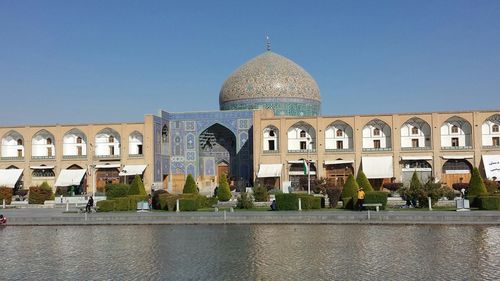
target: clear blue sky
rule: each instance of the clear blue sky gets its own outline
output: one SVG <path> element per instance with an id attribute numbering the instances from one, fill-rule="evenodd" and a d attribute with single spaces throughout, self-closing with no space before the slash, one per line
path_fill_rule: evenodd
<path id="1" fill-rule="evenodd" d="M 317 81 L 321 89 L 323 115 L 492 109 L 500 109 L 500 0 L 462 1 L 458 0 L 442 1 L 231 1 L 30 1 L 0 0 L 0 126 L 30 124 L 142 121 L 144 114 L 157 113 L 160 108 L 172 112 L 218 110 L 218 95 L 223 82 L 236 68 L 265 50 L 265 34 L 270 33 L 273 51 L 291 59 L 306 69 Z"/>

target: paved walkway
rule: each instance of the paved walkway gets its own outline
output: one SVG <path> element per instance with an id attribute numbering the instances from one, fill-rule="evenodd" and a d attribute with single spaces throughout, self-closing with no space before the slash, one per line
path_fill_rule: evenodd
<path id="1" fill-rule="evenodd" d="M 466 225 L 473 224 L 500 225 L 500 211 L 473 211 L 465 212 L 443 211 L 427 211 L 423 210 L 413 211 L 382 211 L 378 212 L 370 211 L 346 211 L 342 210 L 328 211 L 279 211 L 275 212 L 265 211 L 209 212 L 163 212 L 159 211 L 149 212 L 117 212 L 84 214 L 78 213 L 65 213 L 65 209 L 57 208 L 41 209 L 12 209 L 0 210 L 8 219 L 8 225 L 105 225 L 118 224 L 129 225 L 152 224 L 451 224 Z"/>

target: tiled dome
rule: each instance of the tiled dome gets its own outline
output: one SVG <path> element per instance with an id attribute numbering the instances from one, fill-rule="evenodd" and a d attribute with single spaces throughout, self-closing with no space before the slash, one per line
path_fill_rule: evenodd
<path id="1" fill-rule="evenodd" d="M 238 68 L 235 72 L 231 74 L 224 83 L 220 92 L 219 101 L 221 110 L 236 109 L 272 108 L 277 115 L 318 115 L 321 101 L 319 87 L 313 78 L 301 67 L 292 61 L 271 51 L 268 51 L 263 54 L 259 55 Z"/>

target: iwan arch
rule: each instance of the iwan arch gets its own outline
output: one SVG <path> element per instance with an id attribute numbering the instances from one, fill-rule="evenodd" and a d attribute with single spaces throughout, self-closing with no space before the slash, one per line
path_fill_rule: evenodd
<path id="1" fill-rule="evenodd" d="M 472 166 L 479 166 L 484 177 L 500 179 L 500 154 L 500 110 L 492 111 L 382 114 L 378 115 L 320 116 L 321 99 L 319 87 L 313 77 L 293 61 L 268 50 L 239 67 L 223 82 L 219 95 L 220 111 L 174 113 L 163 111 L 156 115 L 146 115 L 142 121 L 133 123 L 75 124 L 42 126 L 36 125 L 10 126 L 0 127 L 0 185 L 18 189 L 36 185 L 46 180 L 51 186 L 73 186 L 76 192 L 90 193 L 102 190 L 106 183 L 130 181 L 135 175 L 141 175 L 147 189 L 165 189 L 171 192 L 181 192 L 187 173 L 194 176 L 202 193 L 212 194 L 222 173 L 227 174 L 237 189 L 260 182 L 269 187 L 282 189 L 286 192 L 292 189 L 301 189 L 300 182 L 305 176 L 303 172 L 303 159 L 311 160 L 311 176 L 316 177 L 330 177 L 342 184 L 347 176 L 362 169 L 376 186 L 389 181 L 406 182 L 415 170 L 423 180 L 434 178 L 449 186 L 454 182 L 468 181 Z"/>

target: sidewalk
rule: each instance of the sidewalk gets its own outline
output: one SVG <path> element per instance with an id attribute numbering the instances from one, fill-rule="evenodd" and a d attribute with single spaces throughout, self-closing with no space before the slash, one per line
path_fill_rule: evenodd
<path id="1" fill-rule="evenodd" d="M 261 211 L 211 212 L 182 212 L 178 213 L 157 211 L 153 212 L 117 212 L 84 214 L 78 213 L 65 213 L 63 209 L 55 208 L 53 209 L 12 209 L 0 210 L 7 218 L 9 226 L 22 225 L 132 225 L 155 224 L 435 224 L 458 225 L 500 225 L 500 211 L 473 211 L 465 212 L 443 211 L 391 211 L 369 212 L 370 218 L 368 218 L 368 211 L 361 212 L 357 211 L 287 211 L 267 212 Z"/>

